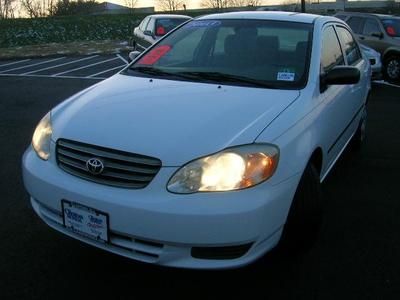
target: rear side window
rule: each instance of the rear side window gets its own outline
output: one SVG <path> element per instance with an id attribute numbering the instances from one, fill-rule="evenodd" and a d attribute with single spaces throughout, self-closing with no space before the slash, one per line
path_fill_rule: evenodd
<path id="1" fill-rule="evenodd" d="M 346 56 L 347 62 L 349 65 L 353 65 L 357 63 L 361 58 L 361 53 L 359 48 L 353 37 L 349 31 L 346 28 L 338 26 L 336 28 L 342 46 L 345 54 Z"/>
<path id="2" fill-rule="evenodd" d="M 362 32 L 363 25 L 364 21 L 364 18 L 360 17 L 351 17 L 347 22 L 347 23 L 350 27 L 354 33 L 361 34 Z"/>
<path id="3" fill-rule="evenodd" d="M 379 27 L 378 22 L 372 19 L 367 19 L 364 26 L 363 33 L 365 35 L 370 35 L 373 33 L 380 33 L 381 31 Z"/>
<path id="4" fill-rule="evenodd" d="M 322 43 L 321 64 L 321 72 L 326 73 L 334 67 L 338 65 L 344 65 L 344 59 L 341 50 L 339 42 L 333 26 L 329 26 L 324 30 L 323 35 Z"/>
<path id="5" fill-rule="evenodd" d="M 396 37 L 400 37 L 400 18 L 394 19 L 394 18 L 392 19 L 386 19 L 382 20 L 382 23 L 384 27 L 386 32 L 389 36 Z"/>

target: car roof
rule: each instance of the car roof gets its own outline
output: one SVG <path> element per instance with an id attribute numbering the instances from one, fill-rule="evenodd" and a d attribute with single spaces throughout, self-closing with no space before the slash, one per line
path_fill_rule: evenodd
<path id="1" fill-rule="evenodd" d="M 192 17 L 184 15 L 170 14 L 157 14 L 149 16 L 157 19 L 165 18 L 176 19 L 189 19 Z"/>
<path id="2" fill-rule="evenodd" d="M 198 18 L 198 20 L 209 19 L 244 19 L 269 20 L 284 21 L 306 23 L 312 23 L 318 18 L 327 18 L 318 15 L 292 12 L 265 11 L 248 11 L 244 12 L 234 12 L 226 13 L 214 14 L 203 16 Z"/>

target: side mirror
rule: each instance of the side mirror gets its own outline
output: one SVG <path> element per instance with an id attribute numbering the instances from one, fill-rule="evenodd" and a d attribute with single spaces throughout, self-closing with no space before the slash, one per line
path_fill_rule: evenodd
<path id="1" fill-rule="evenodd" d="M 327 89 L 328 85 L 342 85 L 355 84 L 359 82 L 360 78 L 360 71 L 356 67 L 348 66 L 337 66 L 332 68 L 329 72 L 320 76 L 320 90 L 321 92 Z"/>
<path id="2" fill-rule="evenodd" d="M 383 33 L 381 32 L 374 32 L 370 34 L 371 36 L 376 37 L 380 39 L 384 38 L 383 37 Z"/>
<path id="3" fill-rule="evenodd" d="M 142 52 L 137 51 L 133 51 L 129 53 L 128 58 L 129 63 L 136 59 L 141 53 Z"/>

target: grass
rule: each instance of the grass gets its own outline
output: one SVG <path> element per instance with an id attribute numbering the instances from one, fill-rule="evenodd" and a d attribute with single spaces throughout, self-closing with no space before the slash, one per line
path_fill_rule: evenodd
<path id="1" fill-rule="evenodd" d="M 127 41 L 132 34 L 133 29 L 140 21 L 145 16 L 139 15 L 101 15 L 99 16 L 80 16 L 56 17 L 29 19 L 20 19 L 0 20 L 0 48 L 6 48 L 29 45 L 33 45 L 53 43 L 64 43 L 80 41 L 88 41 L 111 40 Z"/>

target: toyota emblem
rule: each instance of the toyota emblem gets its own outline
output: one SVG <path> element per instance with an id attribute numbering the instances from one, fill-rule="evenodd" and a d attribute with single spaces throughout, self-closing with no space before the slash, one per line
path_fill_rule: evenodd
<path id="1" fill-rule="evenodd" d="M 94 158 L 92 158 L 86 161 L 86 168 L 91 174 L 96 175 L 100 174 L 102 173 L 104 169 L 104 165 L 102 161 L 100 159 Z"/>

